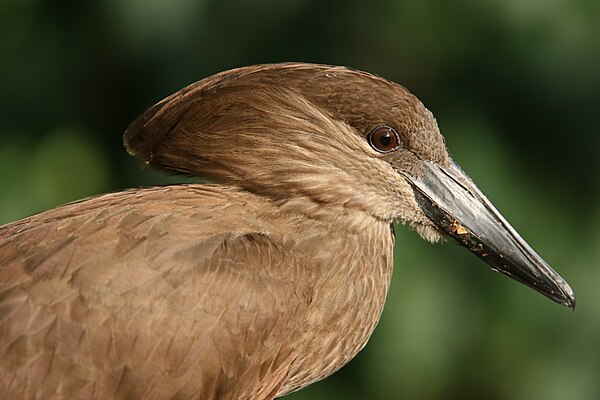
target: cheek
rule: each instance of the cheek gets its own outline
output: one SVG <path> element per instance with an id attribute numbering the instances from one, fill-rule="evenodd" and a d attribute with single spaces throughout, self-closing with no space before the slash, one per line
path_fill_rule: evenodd
<path id="1" fill-rule="evenodd" d="M 393 218 L 400 223 L 407 225 L 417 232 L 423 239 L 433 243 L 441 240 L 445 237 L 437 228 L 429 218 L 422 212 L 415 199 L 412 187 L 403 177 L 398 174 L 392 185 L 394 189 L 394 214 Z"/>
<path id="2" fill-rule="evenodd" d="M 421 211 L 415 199 L 413 190 L 411 185 L 407 182 L 405 178 L 395 172 L 389 180 L 388 183 L 388 187 L 391 193 L 391 202 L 393 205 L 393 219 L 397 220 L 402 223 L 424 223 L 425 216 Z"/>
<path id="3" fill-rule="evenodd" d="M 394 170 L 401 176 L 406 173 L 409 176 L 421 176 L 425 171 L 423 167 L 423 163 L 412 150 L 406 148 L 402 148 L 386 156 L 385 159 Z"/>

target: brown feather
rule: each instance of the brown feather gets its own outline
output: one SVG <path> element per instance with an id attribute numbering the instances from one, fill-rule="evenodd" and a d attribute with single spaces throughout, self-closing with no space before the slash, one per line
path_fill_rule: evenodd
<path id="1" fill-rule="evenodd" d="M 0 392 L 7 398 L 24 397 L 141 398 L 182 398 L 223 399 L 258 398 L 257 393 L 289 392 L 337 370 L 351 355 L 342 356 L 335 346 L 348 345 L 356 352 L 364 345 L 380 313 L 387 286 L 376 288 L 365 267 L 379 269 L 387 283 L 391 269 L 391 257 L 385 257 L 373 265 L 374 251 L 349 255 L 337 265 L 330 265 L 331 253 L 347 253 L 346 246 L 355 245 L 373 230 L 340 236 L 324 249 L 320 244 L 328 234 L 323 225 L 281 216 L 272 202 L 228 187 L 190 185 L 136 190 L 106 195 L 72 204 L 10 224 L 0 229 L 0 346 L 2 377 Z M 322 279 L 344 272 L 355 283 L 342 289 Z M 361 329 L 355 326 L 358 315 L 374 315 L 374 321 Z M 290 229 L 313 233 L 299 242 Z M 317 371 L 310 364 L 316 359 L 327 363 Z M 348 343 L 337 343 L 338 331 L 346 334 Z M 313 343 L 323 329 L 325 342 Z M 392 241 L 388 234 L 384 244 L 391 249 Z M 362 297 L 364 306 L 357 308 L 355 302 Z M 378 293 L 377 299 L 371 299 L 373 289 Z"/>
<path id="2" fill-rule="evenodd" d="M 392 273 L 393 236 L 389 225 L 396 218 L 417 228 L 424 237 L 435 240 L 440 235 L 415 202 L 412 188 L 396 170 L 403 169 L 418 175 L 420 158 L 447 164 L 449 157 L 432 114 L 404 88 L 375 76 L 346 68 L 304 64 L 274 64 L 230 70 L 188 86 L 148 110 L 128 127 L 123 140 L 129 152 L 151 166 L 212 179 L 225 185 L 184 185 L 131 190 L 83 200 L 0 227 L 0 398 L 169 399 L 269 399 L 294 391 L 333 373 L 351 359 L 365 345 L 381 314 Z M 364 134 L 380 124 L 396 127 L 404 145 L 395 155 L 383 155 L 370 148 Z"/>

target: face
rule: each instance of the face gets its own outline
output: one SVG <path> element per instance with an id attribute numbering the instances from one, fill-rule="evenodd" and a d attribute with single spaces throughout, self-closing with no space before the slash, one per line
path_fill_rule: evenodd
<path id="1" fill-rule="evenodd" d="M 306 64 L 275 64 L 242 68 L 225 72 L 195 83 L 157 104 L 132 123 L 125 133 L 125 142 L 129 151 L 151 165 L 191 175 L 207 177 L 285 202 L 291 199 L 308 214 L 326 206 L 337 206 L 341 210 L 367 213 L 386 222 L 396 219 L 413 227 L 423 238 L 434 241 L 445 235 L 452 237 L 498 271 L 531 287 L 563 305 L 575 307 L 574 293 L 563 279 L 523 240 L 449 156 L 434 118 L 418 99 L 401 86 L 370 74 L 345 68 Z"/>
<path id="2" fill-rule="evenodd" d="M 358 134 L 362 134 L 369 145 L 401 180 L 395 183 L 397 191 L 405 194 L 409 186 L 411 196 L 402 196 L 403 201 L 396 211 L 396 218 L 413 226 L 422 237 L 429 240 L 436 240 L 442 235 L 449 236 L 478 256 L 495 270 L 529 286 L 560 304 L 573 308 L 575 301 L 572 289 L 516 232 L 467 175 L 449 156 L 434 118 L 421 102 L 401 86 L 370 76 L 363 76 L 364 85 L 358 85 L 364 113 L 368 114 L 358 118 L 348 117 Z M 363 94 L 369 90 L 378 92 L 372 95 Z M 339 102 L 335 107 L 339 110 L 345 107 Z"/>

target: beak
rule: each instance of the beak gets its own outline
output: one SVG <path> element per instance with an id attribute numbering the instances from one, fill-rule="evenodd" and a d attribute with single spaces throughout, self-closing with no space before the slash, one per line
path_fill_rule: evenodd
<path id="1" fill-rule="evenodd" d="M 425 166 L 425 173 L 419 178 L 404 175 L 413 187 L 417 203 L 428 218 L 440 229 L 452 237 L 491 266 L 493 270 L 500 272 L 530 287 L 551 299 L 571 309 L 575 309 L 575 297 L 573 291 L 563 278 L 550 267 L 521 237 L 502 216 L 457 164 L 451 161 L 449 166 L 442 165 L 426 161 Z"/>

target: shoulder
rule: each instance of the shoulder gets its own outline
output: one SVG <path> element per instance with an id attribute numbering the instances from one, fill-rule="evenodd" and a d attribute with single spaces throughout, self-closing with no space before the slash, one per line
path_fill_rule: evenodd
<path id="1" fill-rule="evenodd" d="M 264 370 L 276 375 L 291 363 L 290 350 L 281 348 L 277 335 L 288 337 L 298 336 L 297 326 L 289 324 L 293 317 L 304 313 L 311 299 L 310 287 L 299 283 L 306 270 L 301 263 L 280 241 L 280 229 L 261 218 L 257 208 L 268 206 L 252 196 L 227 187 L 188 185 L 134 190 L 105 195 L 63 206 L 0 228 L 0 349 L 0 370 L 13 371 L 17 379 L 30 379 L 47 355 L 59 360 L 50 372 L 70 377 L 63 383 L 69 391 L 82 381 L 95 381 L 98 374 L 121 373 L 123 365 L 129 365 L 138 375 L 122 388 L 145 394 L 144 378 L 161 371 L 161 388 L 179 385 L 170 381 L 169 374 L 176 370 L 183 376 L 195 375 L 194 391 L 205 381 L 214 381 L 242 374 L 257 388 L 260 380 L 248 365 L 261 365 Z M 54 390 L 47 380 L 43 379 L 39 390 Z M 236 348 L 239 338 L 248 344 L 243 353 Z M 76 370 L 85 372 L 84 376 L 68 375 Z M 188 353 L 203 356 L 196 358 L 183 356 Z M 106 387 L 113 394 L 117 387 Z M 180 360 L 177 368 L 171 360 Z"/>
<path id="2" fill-rule="evenodd" d="M 231 187 L 207 185 L 179 185 L 130 190 L 91 198 L 65 205 L 1 227 L 0 234 L 0 290 L 12 285 L 32 280 L 67 277 L 97 265 L 104 275 L 116 274 L 124 265 L 130 271 L 141 268 L 160 271 L 174 265 L 184 268 L 205 268 L 210 270 L 225 253 L 228 261 L 245 256 L 248 262 L 257 262 L 250 259 L 260 257 L 263 263 L 276 258 L 293 258 L 279 245 L 281 227 L 261 216 L 260 209 L 273 207 L 257 197 Z"/>

